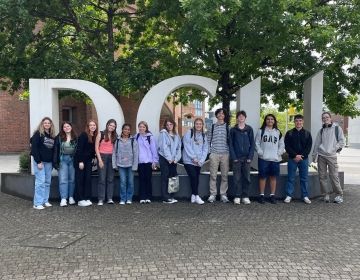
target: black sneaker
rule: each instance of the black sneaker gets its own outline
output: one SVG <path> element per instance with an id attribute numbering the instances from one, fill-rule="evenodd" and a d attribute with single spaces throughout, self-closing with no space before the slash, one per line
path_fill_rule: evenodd
<path id="1" fill-rule="evenodd" d="M 270 198 L 270 203 L 272 204 L 276 204 L 277 202 L 275 196 L 276 195 L 271 195 Z"/>
<path id="2" fill-rule="evenodd" d="M 258 201 L 260 204 L 264 204 L 265 203 L 265 199 L 264 195 L 260 195 L 258 199 Z"/>

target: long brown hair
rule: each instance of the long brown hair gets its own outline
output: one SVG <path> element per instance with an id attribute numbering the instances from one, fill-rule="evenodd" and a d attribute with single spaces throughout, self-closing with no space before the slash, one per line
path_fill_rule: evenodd
<path id="1" fill-rule="evenodd" d="M 87 134 L 88 138 L 88 142 L 91 143 L 95 143 L 96 138 L 98 133 L 98 125 L 96 121 L 94 120 L 89 120 L 87 123 L 86 127 L 85 128 L 85 133 Z M 94 135 L 91 135 L 89 127 L 89 125 L 91 122 L 95 123 L 96 127 L 96 129 L 93 134 Z"/>
<path id="2" fill-rule="evenodd" d="M 71 129 L 70 136 L 71 134 L 71 140 L 75 140 L 77 136 L 71 123 L 66 121 L 64 121 L 61 125 L 61 129 L 59 135 L 61 140 L 64 142 L 67 140 L 67 136 L 65 132 L 64 131 L 64 125 L 66 124 L 70 125 Z"/>
<path id="3" fill-rule="evenodd" d="M 195 119 L 193 125 L 194 123 L 194 134 L 195 136 L 195 131 L 196 131 L 195 127 L 195 123 L 198 121 L 201 121 L 202 125 L 202 127 L 201 132 L 204 133 L 204 123 L 203 119 L 199 117 L 200 118 L 197 118 Z"/>
<path id="4" fill-rule="evenodd" d="M 145 121 L 140 121 L 138 124 L 138 128 L 141 124 L 144 125 L 146 127 L 146 131 L 144 132 L 149 133 L 150 131 L 149 130 L 148 123 Z"/>
<path id="5" fill-rule="evenodd" d="M 169 132 L 170 131 L 168 131 L 166 126 L 168 122 L 172 123 L 173 125 L 173 129 L 172 133 L 176 135 L 177 134 L 176 129 L 176 125 L 175 121 L 171 118 L 166 118 L 164 121 L 163 125 L 163 129 L 164 129 Z"/>
<path id="6" fill-rule="evenodd" d="M 106 127 L 104 131 L 104 138 L 105 142 L 109 142 L 107 141 L 111 140 L 111 143 L 115 143 L 115 142 L 117 138 L 117 133 L 116 131 L 117 127 L 117 123 L 115 119 L 109 119 L 106 124 Z M 108 135 L 109 133 L 108 126 L 113 123 L 115 126 L 114 132 L 113 130 L 111 133 L 111 138 L 110 140 Z"/>

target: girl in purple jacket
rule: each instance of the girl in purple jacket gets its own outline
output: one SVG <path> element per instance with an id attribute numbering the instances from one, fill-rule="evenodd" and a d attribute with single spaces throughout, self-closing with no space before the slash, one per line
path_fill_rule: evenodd
<path id="1" fill-rule="evenodd" d="M 138 125 L 138 135 L 137 133 L 136 138 L 138 145 L 138 152 L 139 156 L 138 163 L 139 187 L 139 191 L 140 203 L 151 203 L 152 193 L 152 170 L 155 170 L 159 160 L 158 156 L 156 143 L 155 139 L 152 134 L 149 130 L 148 125 L 145 121 L 140 121 Z"/>

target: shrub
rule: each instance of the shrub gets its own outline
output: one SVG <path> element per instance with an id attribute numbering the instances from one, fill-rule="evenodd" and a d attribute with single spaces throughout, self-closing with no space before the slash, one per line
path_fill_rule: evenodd
<path id="1" fill-rule="evenodd" d="M 31 160 L 30 154 L 29 151 L 25 151 L 21 153 L 19 157 L 19 166 L 20 172 L 30 172 Z"/>

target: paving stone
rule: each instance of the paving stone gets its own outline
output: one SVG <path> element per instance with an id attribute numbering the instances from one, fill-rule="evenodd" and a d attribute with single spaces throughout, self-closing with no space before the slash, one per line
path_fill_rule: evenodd
<path id="1" fill-rule="evenodd" d="M 40 211 L 33 210 L 31 202 L 0 193 L 0 279 L 180 279 L 257 279 L 360 279 L 360 186 L 348 185 L 345 188 L 345 201 L 342 205 L 324 203 L 316 198 L 310 206 L 296 200 L 289 204 L 282 203 L 261 205 L 255 202 L 237 207 L 230 203 L 226 204 L 221 203 L 198 205 L 182 202 L 172 205 L 164 205 L 158 201 L 149 205 L 141 205 L 135 202 L 132 206 L 106 205 L 101 208 L 95 206 L 82 208 L 76 206 L 60 207 L 56 201 L 53 207 Z M 26 242 L 35 245 L 41 245 L 34 247 L 26 247 Z"/>

